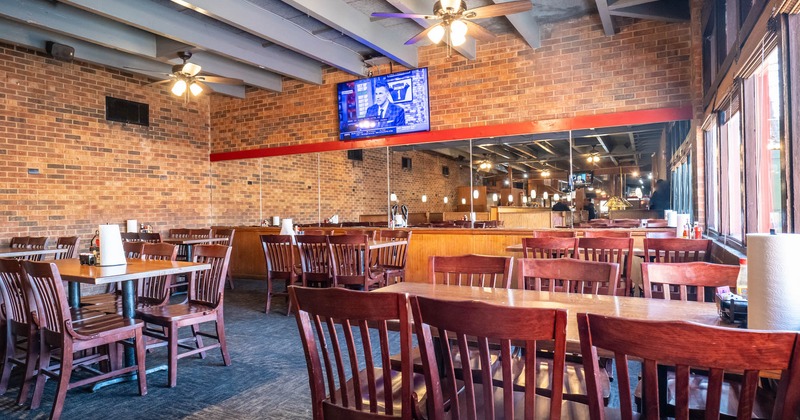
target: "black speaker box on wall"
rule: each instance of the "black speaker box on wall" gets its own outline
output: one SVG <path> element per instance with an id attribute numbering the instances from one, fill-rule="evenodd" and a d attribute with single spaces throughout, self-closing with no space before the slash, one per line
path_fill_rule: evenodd
<path id="1" fill-rule="evenodd" d="M 71 62 L 74 57 L 74 48 L 70 46 L 53 42 L 49 40 L 46 44 L 46 50 L 49 55 L 58 60 L 62 61 Z"/>

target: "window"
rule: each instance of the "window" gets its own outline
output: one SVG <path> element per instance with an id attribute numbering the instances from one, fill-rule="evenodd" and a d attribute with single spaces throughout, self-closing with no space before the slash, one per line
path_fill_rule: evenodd
<path id="1" fill-rule="evenodd" d="M 692 196 L 691 158 L 690 154 L 686 160 L 674 169 L 671 173 L 672 197 L 672 208 L 679 213 L 688 214 L 693 215 Z"/>
<path id="2" fill-rule="evenodd" d="M 784 199 L 782 186 L 784 182 L 781 170 L 780 112 L 780 90 L 778 56 L 777 49 L 773 49 L 771 53 L 763 55 L 761 63 L 745 82 L 745 112 L 752 113 L 752 128 L 746 132 L 753 134 L 747 143 L 747 167 L 752 173 L 751 177 L 755 177 L 754 193 L 756 197 L 755 204 L 755 229 L 759 232 L 767 232 L 771 229 L 782 232 L 784 208 Z"/>
<path id="3" fill-rule="evenodd" d="M 717 125 L 712 123 L 710 127 L 704 132 L 705 136 L 706 166 L 705 174 L 706 178 L 706 195 L 707 199 L 706 210 L 706 229 L 713 232 L 719 233 L 720 229 L 719 221 L 720 219 L 720 190 L 719 177 L 720 157 L 719 144 L 717 134 Z"/>
<path id="4" fill-rule="evenodd" d="M 727 234 L 732 238 L 742 241 L 744 229 L 743 223 L 742 190 L 741 142 L 741 133 L 740 114 L 737 110 L 720 130 L 724 135 L 721 139 L 721 148 L 724 154 L 723 158 L 724 164 L 722 179 L 726 180 L 727 188 L 724 195 L 723 204 L 727 214 L 727 223 L 724 223 L 725 228 L 722 232 Z"/>

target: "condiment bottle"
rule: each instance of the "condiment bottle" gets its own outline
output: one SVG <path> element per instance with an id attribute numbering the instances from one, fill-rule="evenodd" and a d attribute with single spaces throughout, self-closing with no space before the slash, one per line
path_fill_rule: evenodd
<path id="1" fill-rule="evenodd" d="M 699 222 L 695 222 L 694 225 L 694 239 L 702 239 L 702 230 L 699 225 Z"/>
<path id="2" fill-rule="evenodd" d="M 740 266 L 740 270 L 737 279 L 736 285 L 737 295 L 741 296 L 745 299 L 747 299 L 748 290 L 747 279 L 747 262 L 746 258 L 740 258 L 739 261 Z"/>
<path id="3" fill-rule="evenodd" d="M 689 229 L 688 224 L 685 224 L 683 227 L 683 232 L 682 236 L 683 238 L 688 239 L 689 237 Z"/>

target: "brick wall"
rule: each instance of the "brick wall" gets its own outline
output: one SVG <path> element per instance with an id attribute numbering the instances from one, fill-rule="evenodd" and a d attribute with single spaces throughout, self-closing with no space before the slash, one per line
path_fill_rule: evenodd
<path id="1" fill-rule="evenodd" d="M 130 74 L 77 61 L 68 63 L 53 60 L 33 51 L 0 43 L 0 193 L 0 244 L 7 244 L 10 237 L 18 235 L 51 236 L 80 235 L 85 246 L 99 223 L 124 223 L 125 219 L 133 219 L 152 224 L 159 230 L 177 226 L 197 227 L 210 225 L 210 207 L 208 177 L 209 128 L 208 99 L 193 100 L 187 105 L 164 89 L 144 85 L 148 80 Z M 105 95 L 150 104 L 150 127 L 145 127 L 105 121 Z M 28 169 L 39 169 L 39 175 L 28 175 Z"/>
<path id="2" fill-rule="evenodd" d="M 691 31 L 689 23 L 667 23 L 651 21 L 626 21 L 618 35 L 605 37 L 597 14 L 579 19 L 542 26 L 542 48 L 534 50 L 513 34 L 501 35 L 493 42 L 478 42 L 477 60 L 469 61 L 460 56 L 446 57 L 446 48 L 439 46 L 420 47 L 419 65 L 429 67 L 432 130 L 437 130 L 625 111 L 681 106 L 692 103 Z M 338 138 L 336 92 L 336 83 L 353 79 L 351 75 L 330 68 L 323 74 L 323 84 L 318 86 L 286 80 L 283 93 L 249 90 L 246 100 L 216 97 L 211 101 L 212 151 L 216 152 L 278 146 L 334 141 Z M 388 66 L 376 69 L 376 74 L 388 73 Z"/>

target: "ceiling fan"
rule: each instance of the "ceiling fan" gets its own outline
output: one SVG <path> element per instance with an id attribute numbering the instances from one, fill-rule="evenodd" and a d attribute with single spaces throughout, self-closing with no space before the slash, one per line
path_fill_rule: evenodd
<path id="1" fill-rule="evenodd" d="M 241 79 L 213 76 L 200 75 L 201 70 L 201 66 L 187 61 L 192 57 L 191 51 L 181 51 L 176 54 L 184 62 L 181 64 L 173 65 L 171 73 L 165 73 L 157 71 L 127 67 L 124 68 L 168 76 L 170 78 L 160 81 L 151 83 L 147 85 L 156 85 L 173 83 L 170 91 L 177 96 L 184 96 L 188 102 L 190 91 L 193 96 L 197 96 L 204 91 L 213 92 L 213 89 L 205 83 L 213 83 L 237 85 L 243 85 L 244 83 Z"/>
<path id="2" fill-rule="evenodd" d="M 439 0 L 434 3 L 432 15 L 400 13 L 372 13 L 371 16 L 376 19 L 393 18 L 405 18 L 435 20 L 439 20 L 439 22 L 425 29 L 407 41 L 406 45 L 414 44 L 427 36 L 431 41 L 438 44 L 446 36 L 449 45 L 458 46 L 464 43 L 468 34 L 480 40 L 491 40 L 495 35 L 486 29 L 471 20 L 476 19 L 482 19 L 529 11 L 532 7 L 531 0 L 520 0 L 483 6 L 472 9 L 467 9 L 466 2 L 462 0 Z"/>

